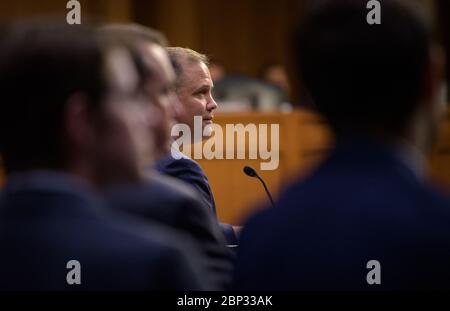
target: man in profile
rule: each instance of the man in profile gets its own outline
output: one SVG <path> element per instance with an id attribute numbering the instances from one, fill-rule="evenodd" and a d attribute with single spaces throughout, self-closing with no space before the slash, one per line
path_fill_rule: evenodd
<path id="1" fill-rule="evenodd" d="M 129 53 L 124 47 L 99 39 L 95 31 L 88 27 L 73 27 L 47 22 L 29 22 L 12 25 L 4 38 L 0 52 L 0 92 L 2 96 L 0 107 L 0 149 L 8 177 L 6 185 L 0 194 L 0 290 L 197 290 L 210 288 L 202 272 L 197 254 L 184 239 L 170 230 L 148 222 L 144 223 L 120 213 L 108 210 L 96 195 L 99 190 L 118 182 L 131 182 L 139 179 L 144 167 L 153 153 L 149 128 L 152 119 L 139 87 L 137 72 Z M 68 262 L 74 260 L 79 263 L 80 269 L 77 283 L 73 284 L 68 281 Z"/>
<path id="2" fill-rule="evenodd" d="M 188 126 L 194 132 L 194 117 L 200 117 L 202 124 L 201 123 L 202 134 L 208 131 L 207 127 L 213 122 L 214 114 L 217 104 L 212 95 L 213 84 L 208 67 L 208 58 L 204 55 L 190 49 L 178 47 L 168 47 L 167 51 L 175 71 L 176 77 L 176 93 L 181 104 L 181 108 L 176 117 L 177 122 Z M 204 203 L 210 210 L 212 214 L 216 217 L 216 209 L 214 197 L 206 175 L 200 166 L 197 162 L 181 153 L 179 150 L 173 148 L 170 154 L 156 162 L 156 169 L 162 173 L 182 180 L 194 188 L 201 196 Z M 237 232 L 241 229 L 238 227 L 234 227 L 228 224 L 221 223 L 220 225 L 229 245 L 234 245 L 238 244 L 237 237 Z M 208 138 L 201 136 L 199 139 Z M 195 138 L 193 134 L 193 143 Z"/>
<path id="3" fill-rule="evenodd" d="M 327 118 L 336 135 L 336 145 L 331 154 L 312 175 L 293 184 L 281 195 L 276 208 L 257 214 L 248 221 L 242 234 L 234 282 L 234 289 L 259 290 L 375 290 L 438 289 L 449 288 L 450 270 L 450 205 L 448 200 L 426 184 L 424 173 L 425 155 L 435 138 L 444 107 L 440 97 L 442 81 L 442 58 L 432 39 L 426 23 L 413 9 L 398 1 L 382 1 L 380 25 L 368 25 L 365 18 L 367 11 L 364 1 L 343 1 L 323 1 L 307 15 L 296 40 L 299 72 L 319 112 Z"/>

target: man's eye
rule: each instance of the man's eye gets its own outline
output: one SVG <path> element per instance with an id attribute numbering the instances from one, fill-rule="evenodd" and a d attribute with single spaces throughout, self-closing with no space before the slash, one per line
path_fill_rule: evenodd
<path id="1" fill-rule="evenodd" d="M 196 92 L 195 95 L 207 95 L 208 91 L 206 90 L 203 90 Z"/>

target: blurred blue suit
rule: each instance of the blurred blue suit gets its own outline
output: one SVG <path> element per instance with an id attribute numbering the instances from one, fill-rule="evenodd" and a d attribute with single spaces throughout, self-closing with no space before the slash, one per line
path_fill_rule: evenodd
<path id="1" fill-rule="evenodd" d="M 128 217 L 124 214 L 114 213 L 93 196 L 84 184 L 64 173 L 40 172 L 12 175 L 0 195 L 0 290 L 200 290 L 209 288 L 195 253 L 189 249 L 189 245 L 172 231 L 147 222 L 141 223 Z M 69 260 L 78 260 L 81 266 L 81 285 L 67 285 L 66 276 L 69 271 L 65 266 Z"/>
<path id="2" fill-rule="evenodd" d="M 137 216 L 144 220 L 148 219 L 170 227 L 186 237 L 191 239 L 198 247 L 203 258 L 202 265 L 208 269 L 207 276 L 211 278 L 210 284 L 218 284 L 210 289 L 222 289 L 229 285 L 231 278 L 233 253 L 226 247 L 225 239 L 214 216 L 202 203 L 197 192 L 180 180 L 154 172 L 148 176 L 147 181 L 137 184 L 116 186 L 106 192 L 105 196 L 110 206 L 116 210 L 120 210 L 134 216 Z"/>
<path id="3" fill-rule="evenodd" d="M 275 208 L 263 211 L 249 220 L 242 233 L 233 287 L 239 290 L 369 290 L 430 289 L 450 288 L 450 234 L 449 201 L 424 183 L 402 157 L 388 147 L 372 142 L 356 139 L 339 142 L 329 158 L 307 180 L 295 182 L 280 198 Z M 368 285 L 366 278 L 370 270 L 366 266 L 369 260 L 378 260 L 381 266 L 381 285 Z"/>

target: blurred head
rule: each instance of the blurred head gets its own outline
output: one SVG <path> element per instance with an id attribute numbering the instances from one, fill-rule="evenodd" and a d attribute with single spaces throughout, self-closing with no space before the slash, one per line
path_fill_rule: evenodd
<path id="1" fill-rule="evenodd" d="M 0 121 L 2 128 L 0 135 L 0 149 L 3 156 L 7 172 L 16 172 L 40 169 L 60 170 L 74 173 L 84 178 L 96 186 L 100 187 L 110 183 L 130 181 L 140 178 L 141 167 L 152 152 L 148 130 L 148 121 L 143 111 L 142 95 L 138 87 L 138 76 L 129 53 L 121 47 L 101 41 L 94 31 L 87 27 L 74 27 L 52 23 L 30 22 L 11 26 L 0 55 L 0 91 L 3 100 L 0 106 Z"/>
<path id="2" fill-rule="evenodd" d="M 202 130 L 212 123 L 214 110 L 218 107 L 212 96 L 213 81 L 212 81 L 208 67 L 208 60 L 206 56 L 198 53 L 190 49 L 178 47 L 169 47 L 167 50 L 177 77 L 176 86 L 177 93 L 182 109 L 177 117 L 177 122 L 187 124 L 192 130 L 194 127 L 194 117 L 198 116 L 202 117 Z"/>
<path id="3" fill-rule="evenodd" d="M 211 78 L 213 81 L 214 82 L 219 81 L 222 79 L 226 76 L 226 70 L 224 64 L 219 61 L 215 60 L 210 60 L 208 66 L 210 73 Z"/>
<path id="4" fill-rule="evenodd" d="M 169 151 L 170 131 L 172 126 L 175 122 L 175 118 L 180 110 L 180 105 L 177 97 L 175 93 L 175 75 L 165 49 L 166 41 L 164 37 L 159 33 L 149 28 L 133 24 L 113 24 L 102 27 L 99 31 L 101 36 L 110 38 L 121 43 L 126 46 L 132 51 L 136 52 L 136 61 L 138 64 L 141 87 L 144 89 L 149 107 L 148 112 L 151 118 L 150 131 L 154 137 L 155 147 L 155 157 L 158 158 L 166 155 Z"/>
<path id="5" fill-rule="evenodd" d="M 430 28 L 423 17 L 405 2 L 395 1 L 383 1 L 381 7 L 381 25 L 369 25 L 366 21 L 367 10 L 365 1 L 341 0 L 343 1 L 323 1 L 310 11 L 301 27 L 296 40 L 299 69 L 301 77 L 317 108 L 328 120 L 338 135 L 368 134 L 389 137 L 411 135 L 411 131 L 420 127 L 421 145 L 425 147 L 434 138 L 438 122 L 441 116 L 442 106 L 437 100 L 441 83 L 442 55 L 432 42 Z"/>
<path id="6" fill-rule="evenodd" d="M 282 89 L 287 96 L 289 96 L 291 87 L 287 73 L 284 66 L 278 63 L 272 63 L 264 66 L 262 70 L 260 75 L 263 80 L 278 86 Z"/>

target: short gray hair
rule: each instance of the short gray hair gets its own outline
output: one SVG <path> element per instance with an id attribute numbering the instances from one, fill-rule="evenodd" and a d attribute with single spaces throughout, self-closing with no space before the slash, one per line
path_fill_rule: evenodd
<path id="1" fill-rule="evenodd" d="M 109 24 L 102 26 L 97 29 L 97 34 L 108 43 L 121 45 L 129 51 L 131 55 L 141 80 L 147 80 L 153 77 L 155 70 L 153 65 L 142 54 L 140 46 L 142 44 L 150 43 L 165 47 L 167 46 L 167 39 L 163 34 L 156 30 L 137 24 L 131 24 L 133 23 L 123 24 L 118 23 L 116 24 Z"/>
<path id="2" fill-rule="evenodd" d="M 188 48 L 176 47 L 167 47 L 166 49 L 173 67 L 175 72 L 178 79 L 180 78 L 183 72 L 183 64 L 190 63 L 204 63 L 205 65 L 209 65 L 209 58 L 205 55 Z"/>

